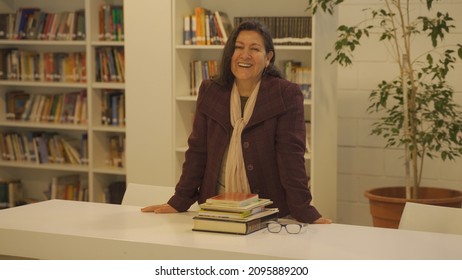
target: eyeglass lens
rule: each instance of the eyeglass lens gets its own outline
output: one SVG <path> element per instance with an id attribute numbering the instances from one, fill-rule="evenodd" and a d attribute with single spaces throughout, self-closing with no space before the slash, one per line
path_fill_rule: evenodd
<path id="1" fill-rule="evenodd" d="M 299 224 L 280 224 L 276 222 L 272 222 L 267 224 L 267 228 L 269 232 L 274 233 L 279 233 L 281 230 L 283 226 L 287 232 L 291 234 L 296 234 L 300 232 L 302 226 Z"/>

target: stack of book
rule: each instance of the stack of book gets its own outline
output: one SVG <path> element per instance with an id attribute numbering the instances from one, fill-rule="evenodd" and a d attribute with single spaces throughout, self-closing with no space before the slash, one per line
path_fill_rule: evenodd
<path id="1" fill-rule="evenodd" d="M 266 206 L 272 204 L 271 199 L 262 199 L 256 194 L 232 193 L 226 193 L 207 199 L 205 203 L 199 205 L 201 209 L 199 210 L 197 215 L 193 219 L 193 231 L 203 231 L 239 234 L 246 235 L 265 228 L 268 221 L 277 219 L 278 208 L 267 208 Z"/>

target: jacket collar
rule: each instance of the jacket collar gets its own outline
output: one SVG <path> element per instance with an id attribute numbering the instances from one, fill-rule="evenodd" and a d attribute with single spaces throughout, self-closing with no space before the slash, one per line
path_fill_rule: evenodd
<path id="1" fill-rule="evenodd" d="M 250 127 L 272 117 L 279 114 L 285 110 L 285 106 L 282 98 L 280 84 L 278 78 L 268 76 L 264 76 L 262 80 L 259 91 L 254 111 L 251 118 L 248 123 L 246 128 Z"/>
<path id="2" fill-rule="evenodd" d="M 279 114 L 285 110 L 285 107 L 281 93 L 280 83 L 278 78 L 268 76 L 264 76 L 261 82 L 258 96 L 253 114 L 246 127 L 247 128 L 257 124 L 265 120 L 273 117 Z M 218 90 L 215 86 L 211 86 L 212 90 L 216 90 L 216 93 L 208 93 L 204 100 L 202 106 L 200 106 L 200 110 L 226 128 L 231 127 L 230 120 L 230 101 L 231 89 L 226 89 L 220 86 Z M 216 104 L 224 104 L 224 106 L 216 106 Z"/>

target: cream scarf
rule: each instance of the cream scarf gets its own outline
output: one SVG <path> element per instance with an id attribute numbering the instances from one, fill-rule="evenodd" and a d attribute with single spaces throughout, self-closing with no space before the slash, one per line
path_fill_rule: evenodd
<path id="1" fill-rule="evenodd" d="M 241 135 L 243 130 L 252 116 L 254 109 L 260 85 L 260 81 L 256 86 L 246 103 L 244 109 L 244 113 L 241 112 L 241 103 L 240 96 L 236 84 L 234 83 L 231 93 L 230 108 L 231 125 L 233 126 L 233 130 L 228 149 L 228 155 L 226 160 L 225 183 L 226 192 L 235 192 L 250 193 L 250 189 L 245 167 L 242 150 Z"/>

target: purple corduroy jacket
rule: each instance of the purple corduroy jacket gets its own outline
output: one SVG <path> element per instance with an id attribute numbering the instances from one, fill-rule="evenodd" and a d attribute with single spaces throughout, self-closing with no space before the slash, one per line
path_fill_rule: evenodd
<path id="1" fill-rule="evenodd" d="M 252 193 L 257 193 L 262 198 L 270 198 L 273 202 L 272 207 L 279 207 L 279 216 L 283 217 L 289 214 L 298 221 L 311 223 L 322 216 L 311 203 L 312 197 L 307 185 L 308 181 L 304 162 L 305 142 L 306 144 L 303 96 L 298 86 L 284 79 L 268 76 L 263 76 L 253 114 L 249 122 L 242 132 L 242 150 L 249 182 Z M 174 195 L 167 203 L 180 212 L 186 211 L 195 202 L 203 203 L 208 198 L 217 194 L 217 181 L 220 171 L 224 154 L 232 133 L 232 127 L 230 121 L 230 95 L 231 91 L 210 80 L 206 80 L 200 86 L 192 132 L 188 140 L 189 147 L 186 153 L 181 176 L 176 186 Z"/>

